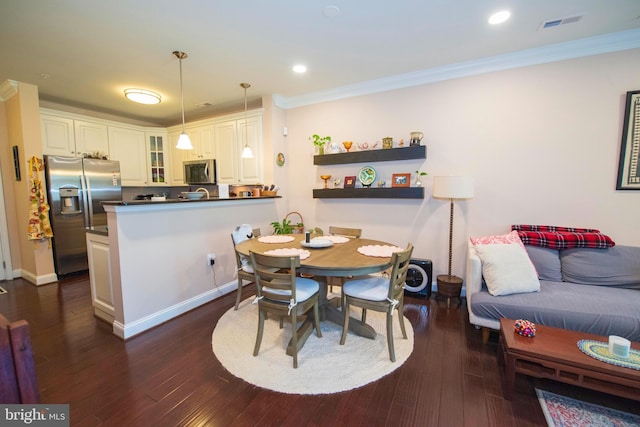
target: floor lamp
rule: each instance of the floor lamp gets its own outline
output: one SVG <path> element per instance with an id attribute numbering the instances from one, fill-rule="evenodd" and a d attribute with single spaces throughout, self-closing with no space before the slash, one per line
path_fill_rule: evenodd
<path id="1" fill-rule="evenodd" d="M 451 298 L 454 297 L 460 299 L 460 295 L 463 281 L 462 278 L 452 275 L 452 247 L 453 229 L 454 207 L 454 199 L 468 199 L 473 197 L 473 178 L 468 176 L 434 176 L 433 195 L 434 198 L 445 199 L 450 199 L 450 216 L 449 239 L 448 270 L 448 274 L 438 275 L 437 279 L 438 295 L 447 298 L 447 305 L 449 308 Z"/>

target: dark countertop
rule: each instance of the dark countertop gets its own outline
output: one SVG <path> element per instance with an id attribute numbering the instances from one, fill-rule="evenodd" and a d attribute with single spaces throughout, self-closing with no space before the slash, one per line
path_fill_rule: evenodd
<path id="1" fill-rule="evenodd" d="M 101 203 L 105 205 L 126 206 L 155 205 L 183 203 L 194 203 L 211 202 L 234 201 L 241 201 L 261 199 L 272 199 L 281 198 L 281 196 L 265 196 L 255 197 L 238 197 L 220 198 L 216 197 L 197 199 L 167 199 L 164 201 L 138 200 L 122 201 L 105 201 Z"/>
<path id="2" fill-rule="evenodd" d="M 88 233 L 97 234 L 99 235 L 108 236 L 108 229 L 107 225 L 103 225 L 99 226 L 93 226 L 90 228 L 86 229 L 87 234 Z"/>

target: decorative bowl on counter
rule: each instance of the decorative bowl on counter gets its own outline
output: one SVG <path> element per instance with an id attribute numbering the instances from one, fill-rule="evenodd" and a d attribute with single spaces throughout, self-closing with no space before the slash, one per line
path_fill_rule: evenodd
<path id="1" fill-rule="evenodd" d="M 202 192 L 181 192 L 182 195 L 186 198 L 191 200 L 200 199 L 204 197 L 206 193 Z"/>

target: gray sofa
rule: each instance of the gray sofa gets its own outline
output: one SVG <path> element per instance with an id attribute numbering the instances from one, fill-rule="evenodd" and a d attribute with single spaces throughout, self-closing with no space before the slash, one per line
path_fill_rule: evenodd
<path id="1" fill-rule="evenodd" d="M 640 247 L 623 246 L 617 245 L 607 249 L 595 249 L 579 248 L 559 250 L 526 245 L 527 252 L 537 271 L 540 282 L 540 291 L 499 296 L 491 296 L 482 277 L 482 265 L 473 245 L 469 242 L 466 276 L 466 296 L 470 323 L 483 328 L 483 342 L 487 343 L 490 329 L 499 330 L 499 318 L 526 319 L 539 324 L 603 335 L 618 335 L 633 341 L 640 341 Z"/>

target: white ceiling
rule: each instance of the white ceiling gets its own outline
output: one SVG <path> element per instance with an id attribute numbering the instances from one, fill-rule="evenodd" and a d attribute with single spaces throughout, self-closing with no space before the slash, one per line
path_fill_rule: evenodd
<path id="1" fill-rule="evenodd" d="M 252 83 L 248 93 L 252 105 L 259 101 L 261 96 L 272 94 L 282 103 L 305 99 L 322 99 L 323 94 L 347 93 L 356 85 L 533 49 L 542 49 L 577 40 L 640 28 L 640 0 L 280 0 L 274 1 L 255 0 L 0 0 L 0 82 L 10 79 L 37 85 L 41 100 L 75 106 L 164 125 L 180 123 L 179 63 L 171 51 L 182 50 L 190 56 L 183 63 L 186 121 L 244 107 L 242 82 Z M 123 98 L 123 90 L 128 87 L 141 87 L 161 93 L 163 102 L 154 106 L 135 104 Z M 543 21 L 585 14 L 580 21 L 545 30 L 539 28 Z M 500 26 L 487 25 L 488 15 L 502 9 L 511 10 L 512 18 Z M 308 73 L 295 76 L 290 68 L 297 63 L 307 64 Z M 340 11 L 336 16 L 329 16 L 333 5 Z M 633 31 L 631 36 L 640 40 L 640 32 Z"/>

